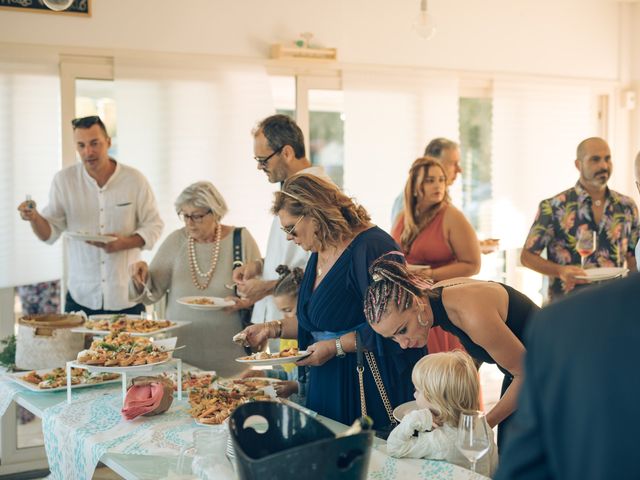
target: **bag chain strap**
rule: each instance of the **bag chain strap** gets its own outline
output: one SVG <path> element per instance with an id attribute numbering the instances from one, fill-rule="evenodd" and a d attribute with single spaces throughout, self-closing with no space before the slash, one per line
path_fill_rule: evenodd
<path id="1" fill-rule="evenodd" d="M 379 392 L 389 419 L 392 424 L 397 425 L 397 422 L 394 417 L 392 408 L 389 400 L 379 371 L 373 353 L 368 351 L 364 353 L 373 375 L 377 388 Z M 362 373 L 358 370 L 361 383 L 361 401 L 364 406 L 364 390 L 363 386 Z"/>
<path id="2" fill-rule="evenodd" d="M 359 384 L 360 396 L 361 408 L 361 412 L 362 416 L 367 416 L 367 411 L 365 398 L 364 387 L 363 372 L 364 374 L 364 366 L 358 364 L 357 369 Z"/>

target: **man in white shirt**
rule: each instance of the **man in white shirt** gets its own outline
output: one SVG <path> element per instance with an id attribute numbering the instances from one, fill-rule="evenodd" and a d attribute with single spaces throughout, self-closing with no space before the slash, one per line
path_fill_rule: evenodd
<path id="1" fill-rule="evenodd" d="M 84 310 L 87 314 L 110 313 L 140 313 L 145 306 L 128 301 L 128 265 L 138 260 L 141 248 L 151 249 L 160 236 L 164 225 L 159 215 L 153 193 L 146 179 L 139 171 L 119 163 L 108 155 L 111 140 L 101 119 L 97 115 L 72 120 L 74 140 L 81 162 L 66 168 L 57 173 L 53 181 L 48 205 L 39 213 L 34 202 L 29 200 L 20 204 L 18 209 L 22 218 L 30 223 L 33 231 L 39 239 L 52 245 L 64 231 L 86 233 L 114 237 L 110 242 L 83 241 L 69 238 L 68 249 L 68 288 L 65 311 Z"/>
<path id="2" fill-rule="evenodd" d="M 279 275 L 274 271 L 282 263 L 292 268 L 297 267 L 305 268 L 309 254 L 292 242 L 287 241 L 287 236 L 281 229 L 279 218 L 275 216 L 271 228 L 264 260 L 249 263 L 235 269 L 233 273 L 233 279 L 238 285 L 238 292 L 243 297 L 236 307 L 244 308 L 254 305 L 251 322 L 256 323 L 282 319 L 282 314 L 273 303 L 272 294 Z M 254 141 L 254 152 L 258 170 L 264 171 L 270 183 L 284 182 L 288 178 L 299 173 L 309 173 L 330 180 L 321 167 L 314 167 L 305 155 L 304 137 L 298 125 L 287 115 L 273 115 L 261 121 L 253 131 Z"/>

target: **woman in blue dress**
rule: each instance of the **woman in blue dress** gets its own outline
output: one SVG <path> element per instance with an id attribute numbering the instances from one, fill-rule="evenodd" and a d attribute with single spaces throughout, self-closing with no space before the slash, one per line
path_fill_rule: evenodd
<path id="1" fill-rule="evenodd" d="M 301 174 L 290 178 L 276 194 L 272 212 L 280 217 L 282 227 L 289 239 L 311 253 L 300 288 L 297 307 L 297 319 L 278 321 L 250 327 L 246 331 L 248 342 L 255 346 L 267 338 L 298 338 L 300 347 L 313 353 L 297 364 L 311 366 L 308 379 L 307 406 L 318 413 L 348 425 L 361 415 L 360 386 L 357 372 L 356 335 L 357 330 L 363 348 L 373 355 L 382 383 L 376 384 L 369 361 L 364 361 L 364 386 L 366 411 L 374 419 L 374 429 L 384 429 L 391 423 L 389 407 L 393 408 L 414 398 L 411 377 L 412 367 L 425 352 L 424 348 L 403 350 L 397 343 L 376 334 L 367 323 L 363 311 L 364 294 L 372 280 L 368 270 L 371 263 L 382 254 L 398 250 L 397 245 L 389 235 L 371 223 L 368 213 L 334 185 L 316 176 Z M 385 408 L 379 386 L 389 398 L 389 405 Z"/>

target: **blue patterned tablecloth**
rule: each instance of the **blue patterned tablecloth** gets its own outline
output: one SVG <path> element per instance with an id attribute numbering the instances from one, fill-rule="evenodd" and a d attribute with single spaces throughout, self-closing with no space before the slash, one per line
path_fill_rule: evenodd
<path id="1" fill-rule="evenodd" d="M 91 479 L 99 459 L 107 452 L 134 455 L 178 456 L 182 447 L 192 442 L 193 431 L 198 427 L 188 413 L 188 404 L 186 400 L 175 401 L 169 411 L 161 415 L 150 417 L 139 417 L 132 421 L 125 421 L 121 416 L 122 396 L 114 393 L 93 398 L 81 399 L 70 404 L 63 403 L 46 410 L 43 420 L 43 428 L 45 444 L 52 479 Z"/>
<path id="2" fill-rule="evenodd" d="M 81 479 L 91 479 L 99 460 L 106 454 L 145 455 L 160 457 L 177 457 L 183 447 L 191 443 L 195 429 L 224 427 L 199 427 L 188 414 L 188 401 L 175 401 L 169 411 L 161 415 L 150 417 L 140 417 L 132 421 L 126 421 L 121 417 L 122 398 L 118 387 L 105 387 L 73 390 L 73 403 L 59 402 L 43 410 L 43 428 L 46 451 L 53 480 Z M 397 459 L 387 456 L 385 444 L 378 444 L 372 452 L 368 475 L 368 480 L 422 479 L 445 480 L 481 480 L 487 478 L 460 467 L 446 462 L 414 459 Z M 0 414 L 4 413 L 17 394 L 33 395 L 27 389 L 5 378 L 0 378 Z"/>
<path id="3" fill-rule="evenodd" d="M 225 428 L 223 427 L 199 427 L 188 414 L 188 401 L 175 401 L 169 411 L 161 415 L 150 417 L 140 417 L 132 421 L 125 421 L 120 414 L 121 396 L 116 393 L 86 396 L 70 404 L 62 403 L 46 410 L 43 420 L 44 439 L 52 479 L 91 479 L 99 459 L 106 454 L 145 455 L 178 457 L 183 446 L 191 444 L 194 430 L 204 428 Z M 395 459 L 386 455 L 384 445 L 378 445 L 372 453 L 368 478 L 372 480 L 384 480 L 397 479 L 480 480 L 486 478 L 460 467 L 445 462 L 408 459 Z"/>
<path id="4" fill-rule="evenodd" d="M 383 444 L 373 448 L 370 461 L 367 480 L 403 480 L 407 479 L 416 480 L 487 480 L 488 478 L 461 467 L 442 461 L 403 458 L 399 459 L 386 455 L 386 448 Z"/>
<path id="5" fill-rule="evenodd" d="M 18 385 L 18 384 L 12 381 L 2 377 L 0 377 L 0 416 L 4 415 L 14 398 L 16 394 L 27 391 L 27 389 Z"/>

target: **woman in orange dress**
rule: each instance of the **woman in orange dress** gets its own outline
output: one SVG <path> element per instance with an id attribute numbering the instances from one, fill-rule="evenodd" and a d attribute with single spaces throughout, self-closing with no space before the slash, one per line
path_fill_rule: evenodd
<path id="1" fill-rule="evenodd" d="M 392 236 L 401 247 L 411 270 L 419 270 L 436 282 L 456 277 L 469 277 L 479 272 L 481 262 L 479 244 L 475 231 L 462 212 L 452 205 L 447 191 L 446 174 L 444 168 L 437 159 L 428 156 L 417 159 L 412 165 L 404 192 L 404 208 L 392 230 Z M 428 354 L 463 348 L 457 337 L 444 331 L 439 326 L 431 329 L 427 343 Z"/>

